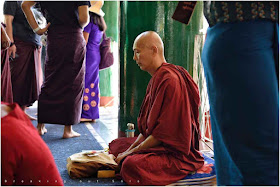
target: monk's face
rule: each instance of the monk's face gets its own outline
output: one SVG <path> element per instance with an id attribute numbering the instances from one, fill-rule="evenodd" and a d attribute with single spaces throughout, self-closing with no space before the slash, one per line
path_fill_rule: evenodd
<path id="1" fill-rule="evenodd" d="M 133 48 L 134 53 L 133 60 L 135 60 L 137 64 L 140 68 L 141 70 L 149 72 L 149 71 L 152 67 L 152 60 L 153 56 L 151 48 L 150 48 L 145 44 L 143 40 L 139 39 L 136 39 L 134 43 Z"/>

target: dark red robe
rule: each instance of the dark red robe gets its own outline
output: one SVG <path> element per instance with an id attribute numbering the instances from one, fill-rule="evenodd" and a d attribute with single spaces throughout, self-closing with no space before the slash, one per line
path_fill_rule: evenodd
<path id="1" fill-rule="evenodd" d="M 13 92 L 13 101 L 17 103 L 21 106 L 30 106 L 38 99 L 41 87 L 42 81 L 41 54 L 41 47 L 33 43 L 23 41 L 17 38 L 14 38 L 15 44 L 17 48 L 16 54 L 19 55 L 14 60 L 10 61 L 11 77 L 12 86 Z"/>
<path id="2" fill-rule="evenodd" d="M 82 99 L 84 87 L 85 65 L 84 61 L 86 49 L 86 43 L 83 37 L 82 28 L 72 28 L 64 26 L 51 26 L 48 31 L 46 60 L 45 65 L 45 79 L 41 89 L 38 102 L 38 123 L 47 123 L 63 125 L 71 125 L 78 124 L 80 120 L 82 108 Z"/>
<path id="3" fill-rule="evenodd" d="M 166 185 L 177 181 L 183 178 L 192 171 L 195 171 L 203 166 L 204 160 L 199 151 L 199 124 L 198 120 L 199 116 L 198 108 L 200 104 L 199 94 L 198 89 L 192 78 L 184 68 L 167 63 L 163 63 L 163 65 L 158 69 L 149 82 L 144 100 L 142 104 L 138 120 L 138 128 L 145 138 L 152 134 L 158 140 L 162 142 L 160 146 L 136 152 L 126 157 L 122 164 L 120 173 L 124 180 L 129 185 Z M 115 156 L 129 147 L 134 139 L 121 138 L 117 139 L 110 143 L 110 150 Z"/>
<path id="4" fill-rule="evenodd" d="M 8 103 L 12 103 L 13 101 L 13 96 L 12 87 L 11 78 L 10 65 L 9 60 L 8 49 L 2 49 L 1 52 L 1 101 L 7 102 Z"/>
<path id="5" fill-rule="evenodd" d="M 63 182 L 61 178 L 55 163 L 54 159 L 50 150 L 30 121 L 29 119 L 19 106 L 19 105 L 14 103 L 9 105 L 12 109 L 10 113 L 2 118 L 1 119 L 1 185 L 25 185 L 32 186 L 30 185 L 55 186 L 63 186 Z"/>

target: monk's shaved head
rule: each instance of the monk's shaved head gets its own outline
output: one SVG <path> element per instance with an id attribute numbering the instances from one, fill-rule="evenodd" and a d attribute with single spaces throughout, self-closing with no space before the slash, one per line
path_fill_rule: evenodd
<path id="1" fill-rule="evenodd" d="M 137 36 L 134 42 L 134 46 L 135 46 L 137 42 L 137 45 L 143 47 L 147 47 L 149 48 L 154 46 L 155 48 L 156 46 L 160 55 L 164 55 L 164 45 L 162 40 L 158 34 L 156 32 L 152 31 L 146 31 Z"/>
<path id="2" fill-rule="evenodd" d="M 146 71 L 152 75 L 156 72 L 157 69 L 161 66 L 163 62 L 166 62 L 164 55 L 164 45 L 162 40 L 158 34 L 156 32 L 152 31 L 146 31 L 137 36 L 134 42 L 133 47 L 134 54 L 133 56 L 133 60 L 135 60 L 137 64 L 140 68 L 141 70 Z"/>

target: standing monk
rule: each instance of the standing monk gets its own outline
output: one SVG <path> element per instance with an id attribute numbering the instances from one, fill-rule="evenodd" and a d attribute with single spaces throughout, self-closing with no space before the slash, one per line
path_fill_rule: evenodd
<path id="1" fill-rule="evenodd" d="M 79 123 L 81 115 L 82 98 L 84 87 L 84 79 L 85 69 L 84 60 L 86 49 L 86 43 L 83 37 L 82 29 L 89 22 L 88 9 L 90 2 L 86 1 L 64 1 L 56 1 L 50 2 L 40 1 L 40 6 L 44 15 L 49 23 L 47 26 L 52 25 L 48 28 L 47 45 L 47 52 L 45 66 L 45 78 L 39 98 L 38 103 L 38 124 L 37 129 L 42 136 L 47 131 L 45 128 L 44 123 L 58 124 L 65 125 L 63 138 L 68 138 L 80 136 L 80 134 L 72 130 L 72 125 Z M 35 1 L 24 1 L 22 4 L 22 8 L 29 23 L 32 29 L 39 35 L 46 32 L 46 28 L 42 29 L 39 27 L 31 11 L 31 7 L 35 5 Z"/>
<path id="2" fill-rule="evenodd" d="M 117 157 L 115 161 L 121 165 L 120 173 L 125 182 L 131 185 L 166 185 L 177 181 L 183 178 L 190 172 L 195 171 L 203 166 L 204 160 L 199 151 L 199 121 L 198 123 L 199 114 L 198 109 L 200 102 L 199 94 L 197 86 L 184 68 L 167 63 L 164 56 L 164 48 L 163 43 L 158 34 L 152 31 L 148 31 L 141 34 L 135 39 L 133 47 L 134 53 L 134 59 L 142 71 L 148 72 L 152 77 L 148 85 L 138 118 L 138 126 L 140 133 L 137 139 L 130 145 L 125 144 L 133 139 L 127 138 L 123 138 L 117 139 L 110 143 L 110 151 Z"/>

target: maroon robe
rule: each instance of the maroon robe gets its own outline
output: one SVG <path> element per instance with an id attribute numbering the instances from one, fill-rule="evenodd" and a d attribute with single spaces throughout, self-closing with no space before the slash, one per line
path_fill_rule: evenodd
<path id="1" fill-rule="evenodd" d="M 16 38 L 14 38 L 17 49 L 16 53 L 18 56 L 14 60 L 10 61 L 11 73 L 11 79 L 12 83 L 13 95 L 14 102 L 18 103 L 21 106 L 31 106 L 38 98 L 40 92 L 40 88 L 42 83 L 42 79 L 41 56 L 41 47 L 33 43 L 29 42 L 25 42 Z"/>
<path id="2" fill-rule="evenodd" d="M 60 175 L 51 152 L 47 145 L 38 133 L 38 132 L 26 115 L 16 103 L 7 105 L 13 109 L 5 116 L 1 118 L 1 185 L 24 185 L 33 186 L 31 185 L 40 186 L 63 186 L 63 181 Z"/>
<path id="3" fill-rule="evenodd" d="M 164 64 L 158 69 L 149 82 L 144 100 L 142 104 L 138 120 L 138 127 L 141 134 L 146 138 L 150 135 L 163 143 L 160 146 L 136 152 L 126 157 L 122 164 L 120 173 L 124 180 L 129 185 L 166 185 L 177 181 L 183 178 L 190 172 L 195 171 L 203 166 L 204 160 L 199 151 L 199 125 L 198 120 L 199 116 L 198 109 L 200 102 L 198 88 L 186 70 L 181 67 L 166 63 L 162 63 Z M 110 143 L 110 152 L 117 156 L 118 153 L 122 152 L 130 146 L 134 139 L 120 138 Z"/>
<path id="4" fill-rule="evenodd" d="M 74 28 L 63 26 L 56 26 L 52 25 L 48 31 L 45 68 L 45 78 L 38 101 L 38 123 L 47 123 L 63 125 L 73 125 L 80 122 L 82 107 L 82 99 L 84 87 L 85 65 L 84 61 L 86 49 L 86 43 L 83 37 L 82 28 Z"/>
<path id="5" fill-rule="evenodd" d="M 13 101 L 13 95 L 12 91 L 11 76 L 10 67 L 8 51 L 7 49 L 2 49 L 1 52 L 1 101 L 7 102 L 8 103 L 12 103 Z"/>

